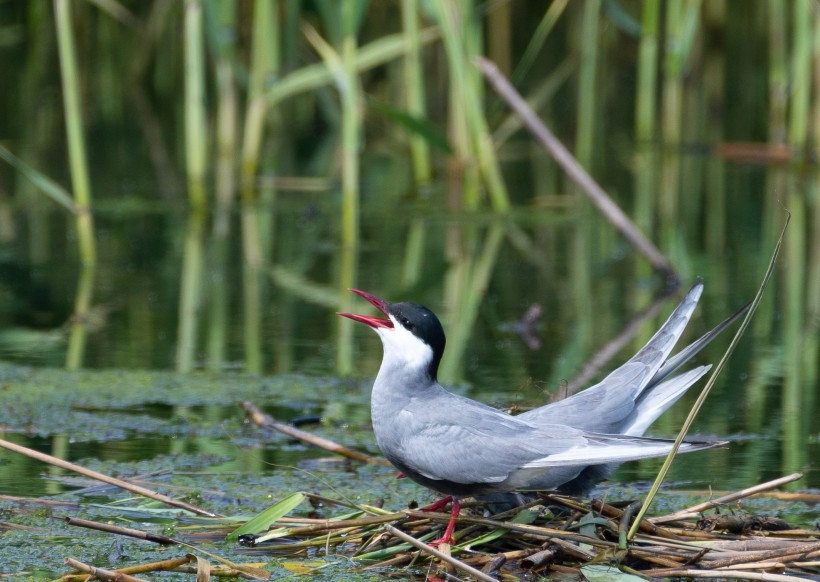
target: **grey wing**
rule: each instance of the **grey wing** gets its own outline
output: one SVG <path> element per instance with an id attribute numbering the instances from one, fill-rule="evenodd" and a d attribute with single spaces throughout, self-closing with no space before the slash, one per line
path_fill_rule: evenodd
<path id="1" fill-rule="evenodd" d="M 477 406 L 474 402 L 452 395 L 453 399 L 447 407 L 440 401 L 433 420 L 431 410 L 410 407 L 401 412 L 395 423 L 408 429 L 390 453 L 398 458 L 404 465 L 428 478 L 466 484 L 481 483 L 497 483 L 505 480 L 514 472 L 540 458 L 585 445 L 587 441 L 580 431 L 571 427 L 536 427 L 531 424 L 493 409 Z M 453 412 L 448 415 L 442 414 L 446 408 Z"/>
<path id="2" fill-rule="evenodd" d="M 534 424 L 563 423 L 593 432 L 620 433 L 625 420 L 635 411 L 635 401 L 641 392 L 654 378 L 683 332 L 701 296 L 703 285 L 700 279 L 689 291 L 667 320 L 641 350 L 636 353 L 631 359 L 611 373 L 599 383 L 569 398 L 537 408 L 518 416 Z"/>

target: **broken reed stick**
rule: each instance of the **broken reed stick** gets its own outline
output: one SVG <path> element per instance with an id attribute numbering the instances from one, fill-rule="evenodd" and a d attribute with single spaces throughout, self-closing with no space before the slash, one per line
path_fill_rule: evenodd
<path id="1" fill-rule="evenodd" d="M 688 519 L 693 519 L 699 517 L 701 512 L 737 500 L 748 497 L 755 494 L 769 490 L 800 479 L 803 477 L 803 473 L 794 473 L 789 475 L 773 480 L 701 503 L 668 515 L 651 518 L 648 519 L 652 524 L 657 524 Z"/>
<path id="2" fill-rule="evenodd" d="M 123 573 L 87 565 L 67 556 L 64 561 L 68 565 L 80 571 L 94 576 L 102 580 L 114 580 L 120 582 L 150 582 L 141 578 L 137 578 Z"/>
<path id="3" fill-rule="evenodd" d="M 523 123 L 538 140 L 573 181 L 581 188 L 604 215 L 640 253 L 644 255 L 654 268 L 676 286 L 678 279 L 674 269 L 666 258 L 609 196 L 544 124 L 523 98 L 503 75 L 492 61 L 480 56 L 477 60 L 478 67 L 496 91 L 519 117 Z"/>
<path id="4" fill-rule="evenodd" d="M 639 572 L 643 575 L 651 578 L 668 577 L 705 578 L 756 580 L 770 582 L 813 582 L 813 579 L 789 575 L 785 575 L 770 573 L 764 573 L 743 571 L 721 570 L 709 570 L 687 569 L 682 568 L 680 569 L 663 569 L 643 571 Z"/>
<path id="5" fill-rule="evenodd" d="M 400 539 L 410 544 L 425 553 L 432 555 L 479 580 L 486 582 L 498 582 L 497 579 L 491 577 L 477 569 L 472 567 L 453 557 L 429 545 L 422 542 L 389 524 L 384 525 L 385 530 Z"/>
<path id="6" fill-rule="evenodd" d="M 11 442 L 0 438 L 0 446 L 7 449 L 40 461 L 49 464 L 75 472 L 90 478 L 116 486 L 134 493 L 193 513 L 200 516 L 214 518 L 222 516 L 187 503 L 172 498 L 162 494 L 98 472 L 58 458 Z"/>
<path id="7" fill-rule="evenodd" d="M 108 533 L 130 537 L 164 545 L 177 545 L 176 541 L 166 536 L 145 531 L 117 526 L 110 524 L 66 516 L 62 518 L 70 525 L 101 531 Z"/>
<path id="8" fill-rule="evenodd" d="M 174 570 L 196 560 L 195 556 L 188 554 L 186 556 L 168 559 L 161 561 L 114 569 L 112 572 L 118 575 L 125 575 Z M 88 574 L 67 574 L 58 579 L 62 582 L 88 582 Z"/>
<path id="9" fill-rule="evenodd" d="M 387 460 L 371 456 L 349 448 L 328 439 L 317 436 L 284 423 L 277 421 L 269 415 L 262 412 L 251 402 L 246 401 L 241 405 L 253 423 L 261 427 L 273 429 L 286 435 L 308 443 L 315 446 L 352 459 L 365 462 L 380 464 L 386 466 L 393 466 Z"/>

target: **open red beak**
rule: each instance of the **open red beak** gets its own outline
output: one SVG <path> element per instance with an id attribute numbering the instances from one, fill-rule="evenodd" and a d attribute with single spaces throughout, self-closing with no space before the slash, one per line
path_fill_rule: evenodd
<path id="1" fill-rule="evenodd" d="M 346 313 L 338 313 L 338 315 L 363 323 L 373 328 L 394 328 L 392 321 L 388 318 L 377 317 Z M 363 291 L 355 289 L 349 289 L 354 293 L 362 297 L 371 303 L 383 314 L 387 315 L 386 309 L 389 304 L 385 301 Z"/>

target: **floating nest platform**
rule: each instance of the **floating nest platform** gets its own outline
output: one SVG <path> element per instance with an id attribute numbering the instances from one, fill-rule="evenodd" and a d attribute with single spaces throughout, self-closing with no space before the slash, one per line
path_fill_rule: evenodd
<path id="1" fill-rule="evenodd" d="M 347 556 L 365 570 L 378 569 L 396 575 L 445 579 L 516 580 L 542 577 L 561 578 L 627 580 L 633 576 L 645 578 L 715 578 L 783 581 L 816 580 L 820 573 L 820 531 L 794 528 L 782 519 L 739 512 L 726 512 L 725 504 L 752 495 L 772 485 L 768 483 L 668 515 L 643 520 L 631 541 L 626 536 L 640 502 L 623 506 L 556 495 L 544 495 L 532 503 L 488 518 L 481 515 L 480 507 L 465 503 L 452 546 L 430 547 L 426 542 L 439 536 L 450 517 L 448 513 L 431 513 L 414 510 L 334 520 L 287 518 L 271 527 L 276 539 L 256 545 L 252 538 L 244 540 L 254 546 L 248 551 L 311 558 L 329 552 Z M 784 494 L 795 499 L 816 504 L 820 499 L 818 495 Z"/>

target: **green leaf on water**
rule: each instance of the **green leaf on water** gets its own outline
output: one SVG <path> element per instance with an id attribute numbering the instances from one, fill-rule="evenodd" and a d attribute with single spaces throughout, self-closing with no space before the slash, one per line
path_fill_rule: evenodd
<path id="1" fill-rule="evenodd" d="M 236 541 L 240 535 L 255 534 L 266 530 L 273 523 L 291 511 L 304 501 L 305 497 L 303 493 L 298 492 L 289 496 L 263 511 L 253 518 L 226 536 L 226 541 Z"/>

